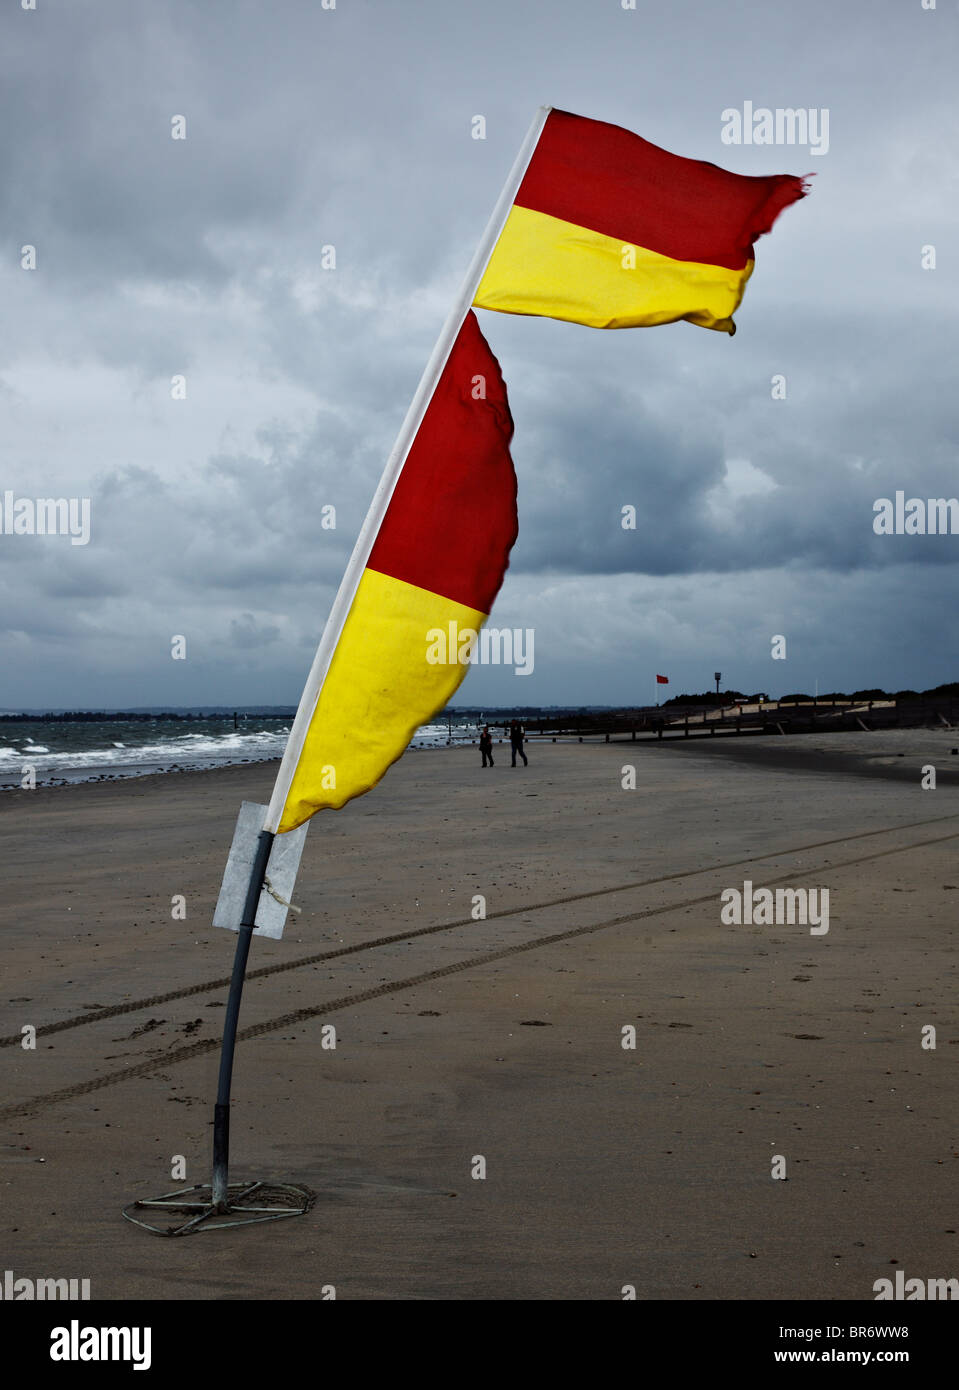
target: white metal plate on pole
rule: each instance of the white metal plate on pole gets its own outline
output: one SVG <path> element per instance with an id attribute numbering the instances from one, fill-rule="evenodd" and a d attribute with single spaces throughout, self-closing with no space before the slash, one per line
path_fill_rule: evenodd
<path id="1" fill-rule="evenodd" d="M 239 931 L 258 839 L 263 827 L 267 809 L 265 805 L 243 801 L 241 806 L 213 919 L 213 926 Z M 266 885 L 261 893 L 256 913 L 254 935 L 281 939 L 290 904 L 309 821 L 274 839 L 266 873 Z"/>

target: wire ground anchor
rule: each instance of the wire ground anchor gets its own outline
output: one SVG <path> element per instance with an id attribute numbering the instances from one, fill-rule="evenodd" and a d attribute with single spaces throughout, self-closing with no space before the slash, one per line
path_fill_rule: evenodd
<path id="1" fill-rule="evenodd" d="M 305 1215 L 312 1209 L 316 1194 L 307 1188 L 295 1185 L 260 1181 L 229 1184 L 225 1201 L 215 1202 L 211 1185 L 194 1186 L 165 1194 L 157 1198 L 138 1200 L 123 1208 L 122 1215 L 129 1221 L 159 1236 L 171 1237 Z M 184 1218 L 176 1224 L 158 1225 L 144 1217 L 155 1213 L 158 1217 L 164 1212 L 174 1216 L 178 1214 Z"/>

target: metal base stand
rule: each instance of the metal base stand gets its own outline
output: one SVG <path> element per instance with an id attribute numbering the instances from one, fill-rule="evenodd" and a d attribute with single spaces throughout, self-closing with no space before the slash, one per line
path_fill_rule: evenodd
<path id="1" fill-rule="evenodd" d="M 229 1184 L 230 1093 L 238 1017 L 248 955 L 255 925 L 257 910 L 274 836 L 265 830 L 259 834 L 239 931 L 225 1018 L 213 1131 L 213 1168 L 211 1184 L 180 1189 L 157 1198 L 134 1201 L 121 1211 L 126 1220 L 160 1236 L 176 1236 L 303 1215 L 311 1209 L 315 1195 L 310 1189 L 293 1185 L 260 1181 Z M 158 1225 L 134 1213 L 164 1212 L 180 1214 L 184 1219 L 173 1225 Z"/>
<path id="2" fill-rule="evenodd" d="M 138 1200 L 123 1209 L 122 1214 L 129 1221 L 159 1236 L 178 1236 L 200 1231 L 213 1230 L 304 1215 L 311 1209 L 316 1195 L 310 1189 L 294 1185 L 256 1181 L 229 1185 L 225 1201 L 215 1203 L 211 1185 L 195 1186 L 175 1191 L 154 1199 Z M 174 1225 L 158 1225 L 133 1213 L 164 1212 L 182 1215 L 185 1219 Z"/>

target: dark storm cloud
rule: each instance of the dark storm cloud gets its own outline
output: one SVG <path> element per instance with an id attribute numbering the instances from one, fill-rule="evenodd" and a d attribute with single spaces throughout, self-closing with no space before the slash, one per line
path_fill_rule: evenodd
<path id="1" fill-rule="evenodd" d="M 0 537 L 3 625 L 13 654 L 0 704 L 62 702 L 64 678 L 78 703 L 237 699 L 294 700 L 371 494 L 437 332 L 537 102 L 544 101 L 623 124 L 674 150 L 748 173 L 815 172 L 811 194 L 762 239 L 734 339 L 686 326 L 612 333 L 483 313 L 480 321 L 507 379 L 514 416 L 521 527 L 495 620 L 538 626 L 537 673 L 520 683 L 530 700 L 625 699 L 657 661 L 696 676 L 727 651 L 760 689 L 780 677 L 768 664 L 768 636 L 789 626 L 814 669 L 835 685 L 869 684 L 903 660 L 919 686 L 953 674 L 954 627 L 943 598 L 955 578 L 952 538 L 876 538 L 870 525 L 876 496 L 956 496 L 954 386 L 956 279 L 947 250 L 956 233 L 956 156 L 948 141 L 953 13 L 898 5 L 742 4 L 735 13 L 707 3 L 622 10 L 615 2 L 499 0 L 479 6 L 340 0 L 332 12 L 309 0 L 43 0 L 36 13 L 4 8 L 0 219 L 8 230 L 0 280 L 6 330 L 0 346 L 0 484 L 22 495 L 89 495 L 93 520 L 89 547 Z M 830 109 L 830 151 L 722 145 L 720 113 L 744 102 Z M 516 699 L 497 673 L 473 671 L 463 697 Z M 189 661 L 170 663 L 171 634 L 189 635 Z M 37 245 L 38 271 L 20 270 L 19 247 Z M 920 249 L 936 244 L 940 268 L 922 271 Z M 487 140 L 469 138 L 473 115 L 486 116 Z M 187 377 L 187 400 L 170 400 L 174 375 Z M 337 529 L 320 529 L 322 507 L 336 505 Z M 173 116 L 186 117 L 187 140 L 170 140 Z M 637 507 L 637 530 L 621 528 L 622 506 Z M 771 399 L 773 374 L 787 378 L 786 400 Z M 336 270 L 320 266 L 325 245 L 336 246 Z"/>

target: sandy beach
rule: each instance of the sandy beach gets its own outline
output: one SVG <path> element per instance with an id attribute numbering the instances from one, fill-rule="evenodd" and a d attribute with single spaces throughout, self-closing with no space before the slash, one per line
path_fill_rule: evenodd
<path id="1" fill-rule="evenodd" d="M 530 767 L 512 769 L 504 746 L 485 772 L 475 748 L 408 752 L 371 794 L 312 822 L 284 940 L 254 940 L 234 1078 L 233 1175 L 304 1183 L 319 1194 L 308 1217 L 276 1225 L 162 1241 L 121 1220 L 125 1203 L 171 1190 L 173 1156 L 184 1156 L 187 1183 L 207 1181 L 219 1035 L 235 937 L 209 926 L 240 800 L 267 801 L 274 763 L 0 795 L 5 856 L 0 1131 L 3 1266 L 21 1277 L 89 1277 L 94 1299 L 314 1299 L 332 1285 L 338 1299 L 621 1299 L 626 1285 L 641 1299 L 872 1299 L 877 1278 L 959 1276 L 955 1191 L 959 1165 L 955 1070 L 959 1045 L 959 794 L 954 730 L 771 739 L 529 745 Z M 746 882 L 830 890 L 829 926 L 723 924 L 719 895 Z M 25 1025 L 39 1028 L 34 1051 L 18 1045 Z M 187 920 L 173 920 L 170 901 L 183 894 Z M 320 1047 L 326 1024 L 336 1026 L 336 1049 Z M 471 919 L 475 895 L 486 898 L 486 920 Z M 936 789 L 921 788 L 925 766 L 937 769 Z M 636 789 L 623 789 L 623 767 L 635 766 Z"/>

